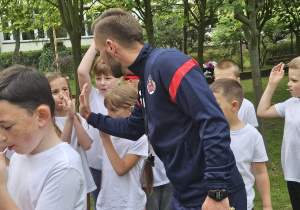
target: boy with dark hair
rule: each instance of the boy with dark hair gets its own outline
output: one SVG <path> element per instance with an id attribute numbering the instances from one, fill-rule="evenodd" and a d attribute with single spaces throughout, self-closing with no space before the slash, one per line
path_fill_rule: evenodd
<path id="1" fill-rule="evenodd" d="M 240 79 L 239 66 L 233 60 L 229 59 L 226 59 L 221 61 L 215 66 L 214 73 L 215 80 L 217 80 L 223 78 L 229 78 L 234 79 L 240 83 Z M 243 99 L 243 100 L 241 104 L 240 103 L 240 108 L 238 114 L 238 116 L 240 120 L 250 124 L 255 127 L 258 127 L 258 123 L 254 106 L 250 101 L 244 98 Z"/>
<path id="2" fill-rule="evenodd" d="M 253 201 L 255 196 L 255 192 L 253 186 L 255 182 L 261 198 L 263 209 L 272 209 L 271 202 L 269 177 L 265 163 L 268 159 L 265 148 L 262 136 L 254 127 L 238 119 L 238 114 L 239 108 L 244 96 L 242 87 L 236 80 L 228 78 L 223 78 L 216 81 L 210 86 L 225 116 L 230 127 L 230 132 L 231 142 L 230 146 L 235 156 L 237 166 L 242 176 L 246 186 L 247 198 L 247 210 L 251 210 L 255 207 Z"/>

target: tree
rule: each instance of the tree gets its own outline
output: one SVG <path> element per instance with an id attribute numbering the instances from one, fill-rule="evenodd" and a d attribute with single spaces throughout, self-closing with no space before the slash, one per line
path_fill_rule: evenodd
<path id="1" fill-rule="evenodd" d="M 291 31 L 295 34 L 296 42 L 296 53 L 299 57 L 300 55 L 300 14 L 299 16 L 300 8 L 300 3 L 299 1 L 285 0 L 281 0 L 281 5 L 283 6 L 279 6 L 278 5 L 277 10 L 280 14 L 279 14 L 282 19 L 288 24 Z"/>
<path id="2" fill-rule="evenodd" d="M 188 24 L 197 30 L 198 36 L 198 55 L 197 59 L 200 66 L 204 63 L 203 57 L 204 49 L 204 43 L 205 39 L 206 27 L 214 23 L 216 19 L 217 11 L 222 4 L 224 0 L 217 0 L 219 1 L 211 0 L 195 0 L 192 5 L 188 0 L 184 0 L 184 5 L 186 10 L 189 11 L 189 15 L 186 17 L 187 19 Z"/>
<path id="3" fill-rule="evenodd" d="M 47 3 L 48 1 L 48 6 L 52 6 L 58 9 L 60 16 L 61 20 L 69 35 L 72 46 L 73 64 L 75 80 L 76 90 L 76 99 L 80 98 L 79 97 L 80 89 L 79 90 L 77 70 L 82 58 L 81 51 L 81 37 L 83 17 L 83 13 L 84 9 L 83 7 L 85 2 L 82 0 L 46 0 Z M 76 100 L 76 106 L 77 108 L 79 103 L 79 100 Z"/>
<path id="4" fill-rule="evenodd" d="M 259 42 L 260 32 L 267 20 L 271 19 L 272 11 L 272 4 L 275 2 L 272 0 L 258 0 L 254 1 L 242 0 L 229 0 L 230 5 L 233 7 L 234 13 L 235 18 L 243 24 L 242 26 L 245 36 L 248 43 L 250 63 L 251 65 L 252 78 L 254 95 L 254 104 L 257 109 L 257 107 L 259 102 L 262 94 L 262 90 L 261 77 L 259 47 Z M 262 118 L 258 118 L 259 125 L 259 129 L 265 140 L 265 132 L 264 123 Z"/>
<path id="5" fill-rule="evenodd" d="M 13 65 L 18 63 L 18 55 L 20 48 L 20 33 L 32 30 L 34 27 L 34 19 L 33 14 L 34 6 L 30 5 L 25 2 L 21 0 L 0 0 L 0 4 L 2 8 L 0 9 L 1 19 L 0 23 L 1 23 L 0 29 L 4 32 L 8 34 L 12 33 L 16 42 L 14 51 L 12 59 L 12 63 Z"/>

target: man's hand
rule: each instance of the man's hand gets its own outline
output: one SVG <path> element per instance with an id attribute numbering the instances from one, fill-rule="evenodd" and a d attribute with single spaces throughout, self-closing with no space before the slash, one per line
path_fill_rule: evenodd
<path id="1" fill-rule="evenodd" d="M 79 97 L 80 104 L 79 108 L 79 112 L 82 117 L 87 120 L 88 117 L 91 112 L 89 104 L 89 98 L 88 89 L 88 85 L 86 82 L 83 87 L 81 93 Z"/>
<path id="2" fill-rule="evenodd" d="M 229 200 L 230 199 L 226 198 L 221 201 L 216 201 L 211 198 L 207 196 L 202 206 L 202 210 L 229 210 L 230 208 L 229 204 Z"/>

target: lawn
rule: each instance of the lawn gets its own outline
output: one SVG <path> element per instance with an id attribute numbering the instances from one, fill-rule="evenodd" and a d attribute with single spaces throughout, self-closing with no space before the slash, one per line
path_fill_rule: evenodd
<path id="1" fill-rule="evenodd" d="M 268 171 L 270 179 L 272 205 L 274 210 L 288 210 L 292 209 L 290 202 L 286 185 L 286 181 L 284 180 L 283 173 L 281 166 L 281 147 L 283 134 L 284 122 L 284 118 L 274 118 L 272 119 L 265 119 L 264 121 L 266 129 L 267 147 L 269 161 L 267 164 Z M 283 80 L 279 85 L 273 96 L 272 100 L 272 104 L 284 101 L 290 97 L 290 92 L 286 91 L 287 87 L 286 85 L 288 82 L 288 76 L 286 75 Z M 241 83 L 244 89 L 245 94 L 245 98 L 253 102 L 254 101 L 252 84 L 252 80 L 242 80 Z M 255 206 L 256 209 L 262 209 L 261 203 L 258 191 L 256 189 Z M 268 81 L 267 77 L 262 78 L 262 85 L 264 90 L 266 86 Z"/>

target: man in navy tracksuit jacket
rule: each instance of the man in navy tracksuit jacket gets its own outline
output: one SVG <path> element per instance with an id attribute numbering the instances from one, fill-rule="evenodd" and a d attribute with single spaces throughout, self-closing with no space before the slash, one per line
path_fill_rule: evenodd
<path id="1" fill-rule="evenodd" d="M 230 148 L 230 132 L 228 124 L 208 85 L 202 72 L 195 60 L 179 51 L 172 49 L 154 49 L 148 44 L 142 45 L 133 62 L 123 62 L 129 64 L 128 69 L 143 80 L 143 92 L 144 100 L 138 100 L 130 117 L 115 119 L 100 114 L 90 113 L 88 109 L 84 111 L 82 97 L 80 113 L 86 118 L 88 123 L 94 127 L 111 135 L 134 140 L 139 139 L 145 132 L 144 118 L 147 117 L 147 121 L 150 141 L 158 157 L 163 161 L 167 175 L 173 185 L 173 209 L 186 209 L 193 208 L 200 209 L 205 200 L 210 190 L 228 190 L 230 205 L 242 210 L 246 208 L 246 198 L 245 187 L 241 176 L 237 169 L 234 156 Z M 95 33 L 95 43 L 107 64 L 116 63 L 100 43 L 96 24 Z M 142 107 L 145 100 L 145 108 Z M 113 66 L 110 66 L 113 72 Z"/>

